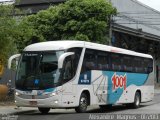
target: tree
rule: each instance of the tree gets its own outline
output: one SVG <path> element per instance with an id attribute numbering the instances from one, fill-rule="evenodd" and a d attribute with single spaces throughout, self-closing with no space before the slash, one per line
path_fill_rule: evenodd
<path id="1" fill-rule="evenodd" d="M 74 39 L 79 40 L 83 40 L 100 43 L 107 44 L 108 36 L 107 36 L 109 29 L 109 20 L 111 15 L 115 15 L 116 13 L 116 9 L 112 6 L 110 2 L 106 0 L 69 0 L 63 4 L 61 4 L 57 6 L 53 6 L 46 10 L 41 11 L 38 13 L 34 15 L 29 16 L 24 19 L 23 19 L 21 24 L 25 25 L 31 28 L 34 32 L 34 36 L 40 41 L 46 41 L 44 40 L 50 41 L 55 40 L 70 39 L 70 40 Z"/>
<path id="2" fill-rule="evenodd" d="M 26 16 L 23 16 L 18 25 L 17 38 L 15 41 L 15 42 L 17 46 L 18 51 L 21 52 L 22 52 L 23 49 L 28 45 L 33 43 L 42 41 L 44 40 L 42 35 L 40 35 L 42 34 L 37 32 L 39 31 L 35 28 L 34 30 L 34 26 L 28 23 L 30 22 L 26 21 Z M 29 18 L 28 16 L 27 19 Z"/>
<path id="3" fill-rule="evenodd" d="M 16 52 L 16 46 L 14 42 L 15 39 L 16 41 L 17 33 L 16 35 L 17 31 L 17 25 L 16 21 L 13 17 L 15 12 L 14 7 L 11 5 L 0 5 L 0 60 L 4 66 L 4 64 L 6 64 L 8 57 L 12 54 Z"/>

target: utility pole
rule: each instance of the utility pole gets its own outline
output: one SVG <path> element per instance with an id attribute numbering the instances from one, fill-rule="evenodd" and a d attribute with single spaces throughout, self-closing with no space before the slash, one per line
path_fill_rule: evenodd
<path id="1" fill-rule="evenodd" d="M 112 15 L 110 15 L 109 22 L 109 45 L 112 46 Z M 111 0 L 109 0 L 109 1 L 111 5 Z"/>
<path id="2" fill-rule="evenodd" d="M 112 15 L 110 15 L 109 24 L 109 45 L 112 46 Z"/>

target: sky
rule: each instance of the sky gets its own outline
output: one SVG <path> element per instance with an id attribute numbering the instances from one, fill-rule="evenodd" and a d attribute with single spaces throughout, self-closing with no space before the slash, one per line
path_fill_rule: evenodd
<path id="1" fill-rule="evenodd" d="M 137 0 L 139 1 L 157 10 L 160 11 L 160 0 Z M 0 0 L 1 1 L 11 1 L 9 0 Z"/>
<path id="2" fill-rule="evenodd" d="M 137 0 L 140 1 L 142 3 L 146 4 L 146 5 L 151 7 L 159 11 L 160 11 L 160 0 Z"/>
<path id="3" fill-rule="evenodd" d="M 11 0 L 0 0 L 1 1 L 13 1 Z"/>

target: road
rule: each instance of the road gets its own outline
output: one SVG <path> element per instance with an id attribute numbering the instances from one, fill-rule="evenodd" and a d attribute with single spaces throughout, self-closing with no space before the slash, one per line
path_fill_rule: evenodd
<path id="1" fill-rule="evenodd" d="M 117 115 L 134 114 L 159 114 L 159 118 L 155 117 L 156 119 L 160 119 L 160 93 L 156 93 L 158 94 L 155 94 L 154 100 L 151 102 L 141 104 L 141 106 L 139 109 L 135 109 L 127 108 L 126 106 L 122 106 L 118 105 L 111 107 L 113 108 L 104 112 L 101 111 L 98 106 L 93 106 L 89 107 L 87 113 L 79 114 L 74 111 L 74 109 L 56 109 L 52 109 L 47 115 L 43 115 L 36 109 L 32 109 L 25 111 L 21 112 L 21 111 L 14 113 L 14 115 L 18 116 L 18 120 L 82 120 L 97 119 L 101 116 L 106 117 L 104 118 L 108 120 L 113 118 L 109 118 L 107 117 L 112 117 L 112 115 L 119 114 Z M 135 119 L 140 119 L 139 116 Z M 123 118 L 126 120 L 127 120 L 127 118 Z M 130 117 L 135 117 L 136 116 L 132 116 Z M 150 117 L 147 118 L 150 119 Z M 117 119 L 119 119 L 118 117 Z M 131 119 L 133 118 L 129 118 Z"/>

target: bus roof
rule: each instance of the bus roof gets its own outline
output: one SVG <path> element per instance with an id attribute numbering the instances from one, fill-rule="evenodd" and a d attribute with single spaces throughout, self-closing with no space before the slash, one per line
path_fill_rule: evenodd
<path id="1" fill-rule="evenodd" d="M 70 41 L 64 40 L 66 41 L 59 40 L 61 41 L 53 41 L 43 42 L 32 44 L 26 47 L 25 47 L 24 51 L 43 51 L 60 50 L 64 50 L 69 48 L 78 47 L 84 47 L 92 49 L 100 50 L 105 51 L 116 53 L 131 55 L 150 58 L 154 59 L 153 58 L 151 55 L 139 53 L 134 51 L 124 49 L 110 46 L 106 45 L 105 45 L 94 43 L 82 41 Z"/>

